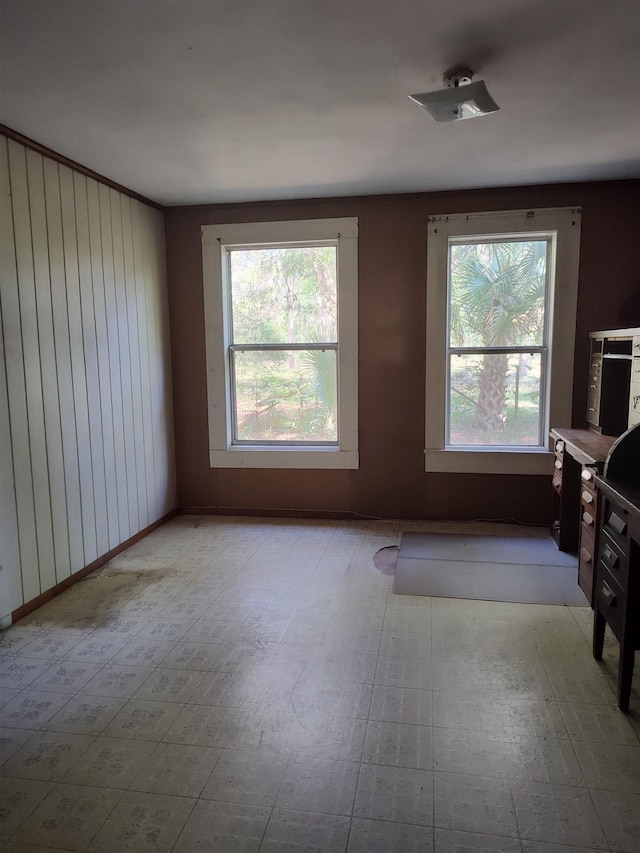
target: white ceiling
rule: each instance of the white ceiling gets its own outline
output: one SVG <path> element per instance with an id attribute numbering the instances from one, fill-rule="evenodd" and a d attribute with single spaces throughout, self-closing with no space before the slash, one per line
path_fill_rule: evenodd
<path id="1" fill-rule="evenodd" d="M 0 122 L 144 195 L 167 205 L 400 192 L 640 177 L 640 0 L 0 0 Z M 469 65 L 502 108 L 498 113 L 467 121 L 438 124 L 407 98 L 408 94 L 439 88 L 441 73 L 458 64 Z"/>

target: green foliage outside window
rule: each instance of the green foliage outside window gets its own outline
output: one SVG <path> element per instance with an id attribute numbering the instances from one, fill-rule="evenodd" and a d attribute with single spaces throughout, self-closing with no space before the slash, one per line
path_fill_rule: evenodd
<path id="1" fill-rule="evenodd" d="M 298 246 L 231 250 L 230 256 L 233 344 L 335 344 L 337 340 L 337 302 L 336 249 L 332 246 Z M 320 441 L 337 442 L 337 371 L 335 350 L 305 349 L 238 351 L 234 354 L 237 432 L 237 439 L 252 441 Z"/>
<path id="2" fill-rule="evenodd" d="M 449 324 L 450 346 L 460 348 L 510 347 L 521 348 L 542 346 L 544 342 L 545 300 L 548 240 L 493 241 L 452 244 L 450 251 L 450 283 Z M 533 355 L 524 350 L 519 353 L 451 354 L 450 362 L 449 444 L 484 445 L 537 445 L 539 441 L 540 394 L 542 365 L 539 354 Z"/>

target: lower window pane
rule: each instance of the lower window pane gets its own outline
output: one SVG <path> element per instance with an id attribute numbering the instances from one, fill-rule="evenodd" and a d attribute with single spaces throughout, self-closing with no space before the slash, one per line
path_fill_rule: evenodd
<path id="1" fill-rule="evenodd" d="M 495 354 L 454 354 L 450 356 L 450 385 L 448 446 L 540 446 L 540 410 L 541 354 Z"/>
<path id="2" fill-rule="evenodd" d="M 255 442 L 326 442 L 337 443 L 337 375 L 335 350 L 290 350 L 286 351 L 251 351 L 234 353 L 236 404 L 236 440 Z"/>

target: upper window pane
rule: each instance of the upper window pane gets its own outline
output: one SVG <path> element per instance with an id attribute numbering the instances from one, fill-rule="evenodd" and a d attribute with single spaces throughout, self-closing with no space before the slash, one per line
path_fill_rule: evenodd
<path id="1" fill-rule="evenodd" d="M 544 342 L 544 319 L 548 240 L 492 240 L 483 242 L 456 242 L 451 244 L 449 270 L 450 288 L 449 323 L 450 347 L 541 346 Z"/>
<path id="2" fill-rule="evenodd" d="M 336 246 L 300 246 L 228 250 L 232 309 L 232 340 L 236 344 L 337 342 L 337 305 Z"/>

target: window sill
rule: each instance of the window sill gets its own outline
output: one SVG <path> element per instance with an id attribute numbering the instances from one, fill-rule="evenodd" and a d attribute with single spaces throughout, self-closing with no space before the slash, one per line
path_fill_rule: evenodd
<path id="1" fill-rule="evenodd" d="M 496 474 L 551 475 L 553 466 L 553 454 L 542 448 L 533 448 L 529 450 L 480 450 L 426 449 L 425 454 L 425 471 L 430 472 Z"/>
<path id="2" fill-rule="evenodd" d="M 357 450 L 349 451 L 331 447 L 292 447 L 288 448 L 274 447 L 250 447 L 243 446 L 209 451 L 211 468 L 225 468 L 300 469 L 357 469 L 359 465 L 359 455 Z"/>

